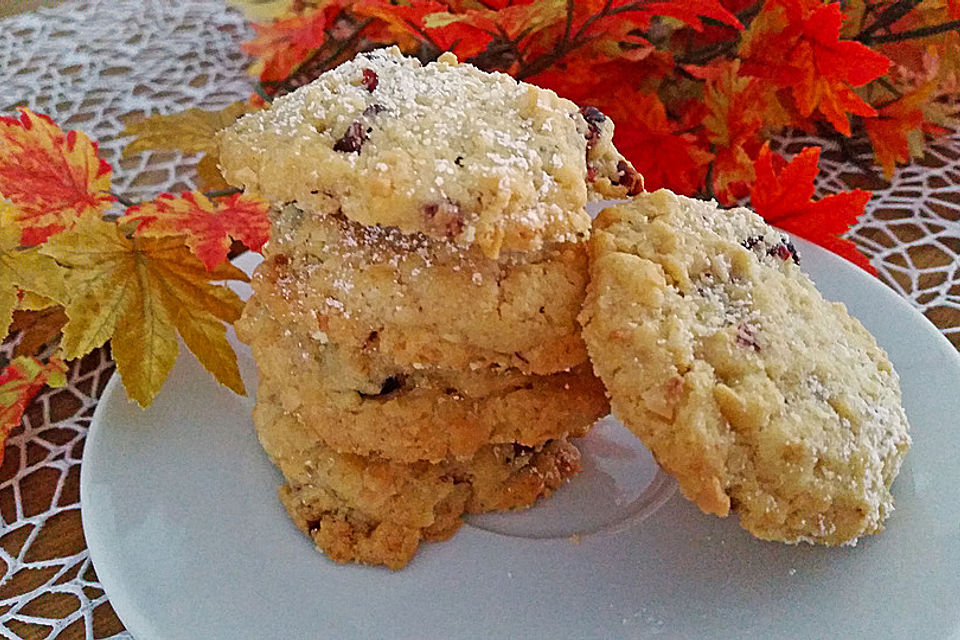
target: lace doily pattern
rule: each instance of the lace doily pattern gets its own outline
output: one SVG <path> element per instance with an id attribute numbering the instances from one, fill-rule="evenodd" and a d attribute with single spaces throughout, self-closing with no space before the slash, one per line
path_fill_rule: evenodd
<path id="1" fill-rule="evenodd" d="M 191 107 L 216 109 L 249 96 L 252 87 L 238 44 L 251 35 L 241 16 L 220 3 L 203 0 L 89 0 L 0 20 L 0 112 L 7 114 L 20 105 L 45 113 L 66 128 L 80 128 L 100 142 L 104 157 L 115 166 L 114 190 L 131 199 L 145 199 L 164 191 L 190 190 L 197 157 L 158 151 L 125 158 L 120 155 L 126 140 L 118 136 L 126 123 L 148 114 L 174 112 Z M 67 388 L 47 391 L 39 396 L 10 438 L 0 477 L 0 638 L 131 638 L 113 612 L 93 570 L 80 530 L 79 473 L 84 439 L 96 401 L 114 366 L 104 349 L 73 365 Z M 920 309 L 960 348 L 960 139 L 959 135 L 931 146 L 924 161 L 901 170 L 888 186 L 878 179 L 866 182 L 856 164 L 869 165 L 869 152 L 863 145 L 840 150 L 827 141 L 801 136 L 780 139 L 780 148 L 789 155 L 808 145 L 824 146 L 822 194 L 861 185 L 876 191 L 866 214 L 850 234 L 873 258 L 882 278 Z"/>
<path id="2" fill-rule="evenodd" d="M 198 157 L 169 152 L 144 153 L 124 159 L 120 153 L 127 140 L 119 136 L 126 123 L 154 113 L 170 113 L 193 107 L 217 109 L 250 96 L 252 84 L 244 69 L 248 63 L 238 44 L 251 35 L 242 16 L 219 3 L 197 0 L 179 2 L 91 0 L 6 18 L 0 21 L 0 113 L 9 114 L 21 105 L 51 116 L 61 127 L 81 129 L 99 142 L 102 154 L 114 167 L 113 190 L 133 200 L 151 198 L 160 192 L 190 189 Z M 79 474 L 84 438 L 98 396 L 114 367 L 104 352 L 97 352 L 72 368 L 67 387 L 40 394 L 9 441 L 0 477 L 0 638 L 131 638 L 113 612 L 93 570 L 80 529 Z"/>
<path id="3" fill-rule="evenodd" d="M 924 313 L 956 347 L 960 349 L 960 131 L 948 138 L 935 141 L 927 146 L 925 157 L 913 164 L 899 168 L 889 184 L 876 174 L 869 145 L 863 142 L 851 142 L 842 150 L 835 142 L 801 135 L 782 138 L 779 145 L 784 153 L 792 154 L 807 146 L 823 146 L 818 192 L 819 196 L 855 187 L 871 189 L 874 193 L 866 208 L 866 213 L 848 233 L 848 237 L 858 244 L 879 272 L 879 277 Z"/>

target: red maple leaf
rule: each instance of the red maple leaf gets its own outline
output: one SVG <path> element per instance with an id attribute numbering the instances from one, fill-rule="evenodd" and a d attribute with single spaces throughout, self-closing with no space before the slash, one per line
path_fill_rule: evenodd
<path id="1" fill-rule="evenodd" d="M 644 178 L 646 188 L 650 191 L 665 187 L 685 195 L 692 195 L 701 189 L 705 179 L 707 168 L 713 156 L 706 148 L 704 142 L 695 134 L 681 131 L 686 127 L 668 118 L 663 104 L 656 95 L 631 94 L 620 98 L 627 114 L 613 119 L 618 123 L 615 134 L 619 149 L 629 159 Z"/>
<path id="2" fill-rule="evenodd" d="M 99 214 L 109 208 L 114 199 L 109 193 L 112 166 L 98 156 L 98 146 L 83 133 L 77 131 L 63 132 L 49 117 L 21 108 L 19 117 L 0 117 L 0 195 L 13 204 L 13 218 L 22 228 L 22 243 L 26 245 L 40 244 L 49 236 L 72 226 L 79 217 Z"/>
<path id="3" fill-rule="evenodd" d="M 350 4 L 350 12 L 358 17 L 375 18 L 392 33 L 414 38 L 420 42 L 428 42 L 441 51 L 451 50 L 462 60 L 484 50 L 496 31 L 496 25 L 488 18 L 494 11 L 470 9 L 455 9 L 455 13 L 448 12 L 448 4 L 427 0 L 414 0 L 404 3 L 394 3 L 387 0 L 360 0 Z"/>
<path id="4" fill-rule="evenodd" d="M 877 112 L 850 88 L 861 86 L 885 74 L 890 66 L 890 59 L 858 42 L 840 39 L 840 30 L 843 18 L 839 3 L 824 4 L 819 0 L 769 0 L 745 36 L 741 52 L 744 72 L 770 81 L 782 88 L 789 88 L 801 115 L 809 116 L 817 109 L 841 134 L 850 135 L 848 113 L 873 117 Z"/>
<path id="5" fill-rule="evenodd" d="M 661 77 L 674 67 L 670 53 L 658 51 L 643 59 L 635 61 L 616 59 L 573 56 L 530 80 L 536 84 L 552 89 L 577 103 L 596 107 L 616 123 L 614 141 L 619 149 L 644 177 L 646 187 L 651 190 L 665 186 L 683 194 L 692 195 L 702 187 L 712 155 L 707 149 L 708 144 L 701 133 L 695 133 L 689 130 L 702 130 L 700 123 L 707 112 L 703 105 L 693 101 L 681 105 L 682 121 L 668 118 L 664 105 L 653 91 L 656 87 L 638 86 L 638 82 L 656 84 Z"/>
<path id="6" fill-rule="evenodd" d="M 32 357 L 20 356 L 13 359 L 9 365 L 0 371 L 0 464 L 3 460 L 5 441 L 10 432 L 19 424 L 26 409 L 33 397 L 48 383 L 52 386 L 63 386 L 65 382 L 66 365 L 59 358 L 53 358 L 46 364 Z"/>
<path id="7" fill-rule="evenodd" d="M 341 9 L 338 3 L 330 3 L 325 6 L 311 9 L 306 13 L 295 15 L 268 23 L 255 23 L 251 25 L 256 35 L 254 39 L 241 45 L 242 50 L 260 60 L 250 69 L 259 74 L 261 81 L 280 81 L 286 78 L 317 49 L 321 48 L 327 39 L 327 30 Z"/>
<path id="8" fill-rule="evenodd" d="M 751 192 L 751 205 L 764 219 L 786 231 L 811 241 L 843 257 L 875 275 L 876 271 L 854 243 L 841 237 L 863 212 L 872 194 L 868 191 L 858 189 L 826 196 L 816 201 L 812 200 L 815 192 L 814 181 L 818 173 L 819 147 L 806 147 L 788 163 L 783 157 L 770 151 L 768 142 L 761 148 L 755 165 L 756 179 Z"/>
<path id="9" fill-rule="evenodd" d="M 215 203 L 199 192 L 183 192 L 179 197 L 165 192 L 150 202 L 130 207 L 119 223 L 137 222 L 136 235 L 154 237 L 176 235 L 186 236 L 186 243 L 209 270 L 213 270 L 227 259 L 231 237 L 239 240 L 252 250 L 259 251 L 269 238 L 268 202 L 258 198 L 243 194 L 235 194 L 226 198 L 218 199 Z"/>
<path id="10" fill-rule="evenodd" d="M 665 0 L 667 1 L 645 3 L 640 10 L 651 16 L 659 16 L 672 17 L 685 23 L 699 31 L 703 29 L 703 24 L 700 18 L 706 17 L 742 30 L 743 26 L 733 13 L 732 13 L 717 0 Z"/>

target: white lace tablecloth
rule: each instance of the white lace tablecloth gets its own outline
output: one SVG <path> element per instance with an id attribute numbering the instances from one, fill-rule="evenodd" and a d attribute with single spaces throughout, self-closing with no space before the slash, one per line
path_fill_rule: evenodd
<path id="1" fill-rule="evenodd" d="M 215 1 L 91 0 L 0 20 L 0 113 L 9 114 L 19 105 L 47 114 L 65 128 L 80 128 L 100 142 L 104 157 L 115 166 L 114 190 L 132 199 L 149 198 L 159 192 L 194 188 L 191 178 L 197 158 L 175 153 L 148 153 L 123 160 L 119 154 L 126 140 L 117 138 L 125 123 L 144 114 L 174 112 L 190 107 L 219 108 L 249 95 L 253 84 L 244 71 L 247 61 L 237 45 L 251 35 L 241 16 Z M 114 615 L 92 568 L 80 530 L 78 478 L 84 440 L 92 410 L 113 366 L 105 352 L 96 352 L 72 369 L 67 388 L 43 393 L 26 414 L 23 427 L 13 432 L 0 473 L 0 636 L 11 638 L 130 638 Z M 890 186 L 877 190 L 865 216 L 850 235 L 872 256 L 882 278 L 929 316 L 958 347 L 960 342 L 960 134 L 931 146 L 925 161 L 898 172 Z M 859 181 L 857 168 L 830 152 L 830 144 L 812 137 L 781 140 L 788 153 L 807 143 L 825 145 L 823 192 L 842 190 Z M 870 159 L 862 145 L 863 160 Z"/>

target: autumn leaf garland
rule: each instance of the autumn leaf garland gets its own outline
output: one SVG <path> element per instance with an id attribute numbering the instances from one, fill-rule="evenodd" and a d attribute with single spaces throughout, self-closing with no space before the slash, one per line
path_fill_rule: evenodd
<path id="1" fill-rule="evenodd" d="M 250 69 L 260 79 L 261 90 L 254 101 L 291 91 L 363 49 L 394 44 L 426 61 L 446 50 L 486 70 L 502 71 L 548 88 L 583 105 L 594 105 L 617 122 L 615 144 L 646 176 L 648 187 L 664 186 L 687 195 L 713 196 L 730 205 L 750 193 L 761 146 L 774 133 L 788 127 L 842 137 L 866 134 L 887 177 L 896 165 L 921 156 L 924 136 L 941 135 L 958 124 L 956 99 L 960 69 L 960 3 L 955 0 L 689 0 L 500 0 L 479 3 L 454 0 L 305 0 L 231 0 L 252 17 L 257 38 L 243 46 L 256 59 Z M 649 149 L 657 148 L 670 162 L 655 164 Z"/>

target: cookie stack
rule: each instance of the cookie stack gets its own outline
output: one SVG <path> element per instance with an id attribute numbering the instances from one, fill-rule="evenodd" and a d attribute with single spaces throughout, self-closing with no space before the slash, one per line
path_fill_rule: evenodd
<path id="1" fill-rule="evenodd" d="M 524 507 L 555 489 L 579 469 L 579 453 L 568 439 L 581 436 L 609 409 L 603 388 L 592 372 L 577 322 L 588 276 L 585 244 L 591 223 L 584 206 L 591 197 L 618 197 L 637 191 L 639 178 L 611 144 L 613 124 L 595 109 L 580 109 L 550 92 L 459 63 L 448 53 L 426 67 L 392 49 L 362 54 L 260 112 L 246 116 L 221 135 L 221 165 L 226 180 L 274 201 L 272 237 L 253 281 L 254 293 L 237 328 L 240 336 L 251 345 L 261 375 L 254 420 L 263 446 L 285 476 L 280 496 L 295 523 L 332 559 L 404 567 L 422 540 L 443 540 L 457 530 L 463 513 Z"/>

